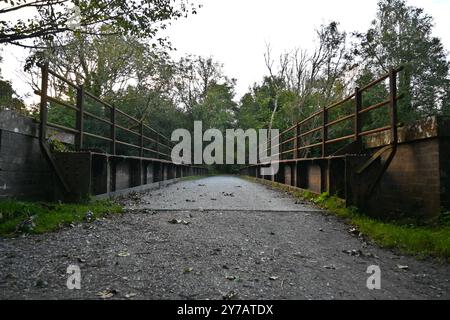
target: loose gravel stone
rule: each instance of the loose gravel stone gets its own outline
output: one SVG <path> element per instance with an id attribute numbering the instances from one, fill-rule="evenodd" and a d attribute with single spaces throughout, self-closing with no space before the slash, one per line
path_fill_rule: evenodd
<path id="1" fill-rule="evenodd" d="M 130 199 L 122 199 L 127 210 L 125 214 L 66 229 L 56 233 L 0 240 L 0 299 L 258 299 L 450 299 L 449 266 L 431 261 L 419 261 L 412 257 L 406 257 L 365 242 L 348 232 L 349 226 L 332 216 L 328 216 L 313 206 L 297 201 L 287 194 L 235 177 L 214 177 L 193 181 L 184 181 L 157 192 L 135 195 Z M 381 290 L 368 290 L 365 283 L 370 275 L 365 271 L 371 264 L 381 267 Z M 69 276 L 66 272 L 69 265 L 79 265 L 81 272 L 81 290 L 68 290 L 66 284 Z M 183 221 L 173 225 L 167 221 Z M 397 266 L 409 266 L 403 270 Z"/>

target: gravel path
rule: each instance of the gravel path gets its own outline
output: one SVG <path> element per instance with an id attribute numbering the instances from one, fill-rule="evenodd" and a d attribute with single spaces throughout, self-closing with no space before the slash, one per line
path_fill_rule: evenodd
<path id="1" fill-rule="evenodd" d="M 348 232 L 349 226 L 309 205 L 300 203 L 288 195 L 235 177 L 215 177 L 192 181 L 184 181 L 147 194 L 132 196 L 123 202 L 127 209 L 125 214 L 74 227 L 57 233 L 14 239 L 0 239 L 0 299 L 100 299 L 220 299 L 224 298 L 253 299 L 450 299 L 450 266 L 397 255 L 367 243 Z M 66 269 L 73 263 L 81 268 L 81 290 L 68 290 Z M 378 265 L 381 269 L 381 290 L 367 290 L 367 267 L 371 265 Z M 354 250 L 354 255 L 342 251 Z M 409 266 L 403 270 L 397 266 Z"/>

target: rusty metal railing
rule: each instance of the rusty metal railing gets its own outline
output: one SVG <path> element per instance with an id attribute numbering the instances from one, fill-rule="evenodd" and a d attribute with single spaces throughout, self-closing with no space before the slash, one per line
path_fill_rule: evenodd
<path id="1" fill-rule="evenodd" d="M 275 138 L 279 138 L 279 144 L 271 147 L 280 147 L 279 153 L 271 156 L 279 156 L 281 160 L 293 160 L 307 158 L 312 154 L 307 152 L 314 148 L 320 148 L 320 152 L 316 152 L 316 156 L 321 157 L 331 156 L 336 153 L 329 153 L 329 145 L 347 141 L 356 145 L 360 150 L 362 147 L 362 138 L 369 135 L 387 131 L 391 131 L 391 145 L 396 147 L 398 138 L 397 135 L 397 101 L 402 97 L 397 95 L 397 75 L 404 69 L 401 67 L 396 69 L 391 69 L 390 72 L 361 88 L 355 88 L 355 92 L 344 99 L 329 106 L 325 107 L 283 131 L 278 135 L 270 139 L 272 143 Z M 362 131 L 362 115 L 385 106 L 389 106 L 390 124 L 372 129 Z M 362 100 L 363 94 L 389 78 L 389 97 L 385 100 L 370 106 L 362 108 Z M 353 129 L 351 133 L 341 135 L 336 137 L 330 138 L 329 133 L 330 128 L 347 121 L 353 121 Z M 345 105 L 351 101 L 351 113 L 341 116 L 334 120 L 329 121 L 329 113 L 333 110 L 345 108 Z M 312 139 L 307 139 L 314 135 L 320 138 Z M 308 127 L 312 123 L 313 125 Z"/>
<path id="2" fill-rule="evenodd" d="M 170 154 L 173 144 L 170 139 L 165 136 L 143 122 L 130 115 L 90 93 L 80 86 L 72 82 L 64 77 L 49 69 L 48 64 L 38 64 L 41 70 L 42 78 L 40 91 L 34 92 L 41 97 L 40 109 L 41 137 L 45 139 L 48 127 L 71 133 L 75 135 L 75 151 L 81 151 L 85 149 L 85 138 L 88 137 L 109 143 L 109 150 L 102 150 L 113 155 L 118 155 L 117 146 L 125 146 L 139 151 L 139 156 L 143 158 L 145 153 L 150 153 L 155 159 L 170 160 L 171 156 Z M 48 104 L 49 102 L 74 111 L 76 112 L 76 122 L 75 127 L 70 127 L 48 121 Z M 74 105 L 49 95 L 48 90 L 49 80 L 49 76 L 52 76 L 64 83 L 71 89 L 76 91 L 76 100 Z M 85 109 L 85 101 L 86 97 L 93 100 L 109 110 L 109 117 L 97 115 Z M 90 132 L 85 127 L 85 121 L 86 117 L 110 127 L 106 135 Z M 117 133 L 118 129 L 119 130 L 138 139 L 138 144 L 120 140 Z M 119 116 L 126 118 L 131 124 L 129 127 L 118 123 L 117 118 Z M 145 135 L 144 131 L 151 132 Z"/>

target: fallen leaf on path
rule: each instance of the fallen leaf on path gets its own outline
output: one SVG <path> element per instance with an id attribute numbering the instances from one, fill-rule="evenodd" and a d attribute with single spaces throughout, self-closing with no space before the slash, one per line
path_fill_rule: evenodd
<path id="1" fill-rule="evenodd" d="M 327 265 L 323 267 L 330 270 L 336 270 L 336 267 L 333 265 Z"/>
<path id="2" fill-rule="evenodd" d="M 94 213 L 92 211 L 88 211 L 85 215 L 84 217 L 84 221 L 88 222 L 89 223 L 93 221 L 94 219 Z"/>
<path id="3" fill-rule="evenodd" d="M 234 193 L 229 193 L 223 192 L 223 195 L 226 197 L 235 197 Z"/>
<path id="4" fill-rule="evenodd" d="M 29 232 L 33 231 L 36 226 L 34 222 L 35 216 L 31 216 L 24 220 L 19 223 L 16 227 L 15 232 L 17 233 L 18 231 L 23 232 Z"/>
<path id="5" fill-rule="evenodd" d="M 193 268 L 185 268 L 183 271 L 184 274 L 191 273 L 193 270 Z"/>
<path id="6" fill-rule="evenodd" d="M 403 265 L 397 265 L 398 268 L 402 270 L 408 270 L 409 268 L 409 266 Z"/>
<path id="7" fill-rule="evenodd" d="M 226 276 L 226 279 L 231 281 L 236 280 L 236 277 L 234 276 Z"/>
<path id="8" fill-rule="evenodd" d="M 171 219 L 173 220 L 169 220 L 168 223 L 173 224 L 179 224 L 188 225 L 191 223 L 188 221 L 176 219 Z"/>
<path id="9" fill-rule="evenodd" d="M 48 286 L 48 282 L 44 281 L 46 280 L 39 279 L 37 281 L 36 279 L 35 286 L 38 288 L 46 288 Z"/>
<path id="10" fill-rule="evenodd" d="M 275 281 L 279 279 L 279 277 L 277 276 L 272 276 L 268 278 L 270 279 L 269 280 Z"/>
<path id="11" fill-rule="evenodd" d="M 353 228 L 348 229 L 348 232 L 352 235 L 356 237 L 363 238 L 363 234 L 356 228 L 352 227 Z"/>
<path id="12" fill-rule="evenodd" d="M 126 257 L 130 256 L 130 253 L 126 251 L 122 251 L 118 253 L 117 256 L 122 257 Z"/>
<path id="13" fill-rule="evenodd" d="M 117 294 L 118 294 L 118 291 L 113 289 L 105 289 L 105 290 L 98 292 L 96 295 L 103 299 L 107 299 L 111 298 Z"/>
<path id="14" fill-rule="evenodd" d="M 125 295 L 125 298 L 129 299 L 134 297 L 138 294 L 134 293 L 129 293 Z"/>
<path id="15" fill-rule="evenodd" d="M 221 297 L 225 300 L 232 300 L 237 298 L 238 294 L 238 293 L 234 291 L 230 291 L 230 292 L 222 296 L 224 297 Z"/>
<path id="16" fill-rule="evenodd" d="M 343 250 L 343 253 L 345 253 L 352 256 L 362 256 L 363 254 L 361 250 Z"/>

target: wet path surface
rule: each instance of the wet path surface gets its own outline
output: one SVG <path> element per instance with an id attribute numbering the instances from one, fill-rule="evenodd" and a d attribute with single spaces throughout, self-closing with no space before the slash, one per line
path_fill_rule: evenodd
<path id="1" fill-rule="evenodd" d="M 56 233 L 17 239 L 0 239 L 0 298 L 61 299 L 221 299 L 225 297 L 244 299 L 450 299 L 450 266 L 398 255 L 370 244 L 350 234 L 348 225 L 308 204 L 300 203 L 288 195 L 248 181 L 233 177 L 214 177 L 177 183 L 166 188 L 130 197 L 125 203 L 127 210 L 125 214 L 87 224 L 83 224 Z M 68 290 L 66 269 L 73 263 L 81 268 L 81 290 Z M 381 290 L 367 290 L 367 266 L 378 265 L 381 270 Z M 355 250 L 356 255 L 348 254 L 345 250 Z M 402 270 L 397 266 L 409 266 Z"/>

